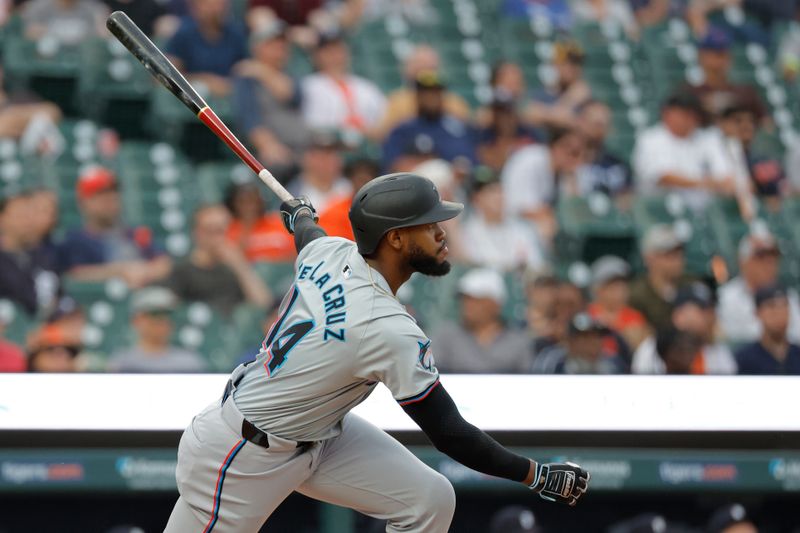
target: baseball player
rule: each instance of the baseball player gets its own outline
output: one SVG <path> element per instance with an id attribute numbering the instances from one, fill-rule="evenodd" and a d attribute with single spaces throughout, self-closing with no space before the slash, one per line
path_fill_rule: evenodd
<path id="1" fill-rule="evenodd" d="M 195 417 L 180 439 L 176 477 L 180 495 L 165 530 L 169 532 L 257 532 L 276 507 L 293 491 L 387 521 L 387 532 L 447 532 L 455 507 L 454 490 L 446 478 L 428 467 L 392 437 L 349 411 L 370 395 L 379 382 L 387 386 L 397 401 L 440 451 L 474 470 L 526 484 L 544 499 L 574 505 L 587 489 L 590 475 L 576 464 L 545 464 L 514 454 L 462 418 L 439 378 L 430 341 L 394 295 L 413 272 L 440 277 L 448 272 L 446 236 L 439 223 L 457 216 L 464 206 L 441 200 L 432 181 L 412 174 L 390 174 L 369 182 L 355 195 L 349 215 L 357 243 L 326 235 L 316 222 L 315 210 L 305 198 L 295 199 L 280 205 L 285 227 L 293 234 L 298 253 L 294 283 L 282 302 L 280 315 L 267 335 L 257 359 L 234 370 L 222 397 Z"/>

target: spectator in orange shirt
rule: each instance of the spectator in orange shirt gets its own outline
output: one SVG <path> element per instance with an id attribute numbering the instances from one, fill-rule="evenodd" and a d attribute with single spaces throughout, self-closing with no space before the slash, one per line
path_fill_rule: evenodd
<path id="1" fill-rule="evenodd" d="M 296 254 L 293 238 L 285 231 L 280 216 L 277 212 L 267 213 L 264 201 L 261 195 L 261 186 L 254 182 L 239 184 L 232 184 L 227 191 L 224 203 L 232 215 L 232 220 L 228 227 L 226 235 L 228 239 L 239 245 L 250 262 L 261 261 L 271 261 L 276 262 L 293 260 Z"/>
<path id="2" fill-rule="evenodd" d="M 332 202 L 320 217 L 319 223 L 329 235 L 338 236 L 354 240 L 351 224 L 349 218 L 349 212 L 352 201 L 351 195 Z M 380 173 L 380 167 L 376 161 L 366 158 L 360 158 L 349 163 L 345 166 L 344 173 L 345 177 L 349 180 L 353 191 L 358 191 L 361 187 Z"/>
<path id="3" fill-rule="evenodd" d="M 629 290 L 628 281 L 630 274 L 629 265 L 622 259 L 615 256 L 607 255 L 596 260 L 592 266 L 592 291 L 594 299 L 588 306 L 587 311 L 595 320 L 619 333 L 624 339 L 632 350 L 636 349 L 639 345 L 649 334 L 647 323 L 643 315 L 628 305 Z"/>

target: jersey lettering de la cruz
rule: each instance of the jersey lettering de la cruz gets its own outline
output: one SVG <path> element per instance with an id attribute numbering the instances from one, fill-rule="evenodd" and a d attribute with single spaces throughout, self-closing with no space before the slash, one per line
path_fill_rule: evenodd
<path id="1" fill-rule="evenodd" d="M 249 366 L 234 394 L 234 402 L 248 420 L 266 432 L 285 438 L 301 441 L 322 440 L 339 435 L 341 418 L 369 395 L 379 382 L 385 383 L 401 406 L 423 399 L 438 382 L 438 372 L 434 364 L 430 341 L 391 292 L 386 280 L 361 257 L 354 242 L 339 237 L 323 237 L 310 242 L 300 253 L 296 261 L 294 283 L 282 302 L 279 317 L 268 332 L 256 361 Z"/>

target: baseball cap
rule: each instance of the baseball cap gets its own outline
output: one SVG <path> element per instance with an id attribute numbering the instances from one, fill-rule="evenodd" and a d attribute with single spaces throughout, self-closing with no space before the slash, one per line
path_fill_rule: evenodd
<path id="1" fill-rule="evenodd" d="M 445 191 L 451 189 L 455 183 L 455 178 L 452 165 L 443 159 L 430 159 L 418 165 L 411 170 L 412 173 L 422 176 L 431 180 L 440 191 Z"/>
<path id="2" fill-rule="evenodd" d="M 673 306 L 677 308 L 688 303 L 695 304 L 704 309 L 713 308 L 715 304 L 713 293 L 708 286 L 700 282 L 694 282 L 680 288 L 677 293 Z"/>
<path id="3" fill-rule="evenodd" d="M 643 255 L 655 253 L 662 253 L 674 250 L 683 247 L 685 243 L 677 234 L 672 226 L 668 224 L 656 224 L 649 229 L 645 235 L 641 246 Z"/>
<path id="4" fill-rule="evenodd" d="M 553 50 L 553 63 L 559 63 L 568 62 L 576 64 L 582 64 L 585 58 L 585 54 L 583 48 L 577 43 L 573 41 L 562 41 L 555 44 Z"/>
<path id="5" fill-rule="evenodd" d="M 476 298 L 489 298 L 501 305 L 505 303 L 507 297 L 507 293 L 504 281 L 501 275 L 492 269 L 482 268 L 471 270 L 460 279 L 458 285 L 458 291 L 460 294 Z"/>
<path id="6" fill-rule="evenodd" d="M 537 525 L 537 521 L 532 511 L 526 507 L 520 506 L 509 506 L 499 510 L 492 518 L 490 524 L 489 533 L 511 533 L 534 532 L 540 532 L 541 528 Z"/>
<path id="7" fill-rule="evenodd" d="M 82 200 L 91 197 L 100 192 L 112 189 L 116 189 L 118 185 L 114 174 L 106 167 L 91 167 L 80 175 L 76 187 L 77 197 Z"/>
<path id="8" fill-rule="evenodd" d="M 596 286 L 603 285 L 611 281 L 628 278 L 630 274 L 630 269 L 628 263 L 619 257 L 611 255 L 607 255 L 599 258 L 591 265 L 591 276 L 592 286 Z"/>
<path id="9" fill-rule="evenodd" d="M 444 89 L 447 85 L 442 77 L 438 72 L 430 70 L 424 70 L 417 73 L 415 80 L 415 86 L 417 90 L 424 89 Z"/>
<path id="10" fill-rule="evenodd" d="M 756 307 L 757 308 L 768 301 L 779 298 L 788 298 L 788 292 L 785 287 L 778 284 L 773 284 L 768 286 L 757 289 L 754 295 L 754 299 Z"/>
<path id="11" fill-rule="evenodd" d="M 139 313 L 168 312 L 175 309 L 177 305 L 177 299 L 173 292 L 168 289 L 163 287 L 154 286 L 152 287 L 146 287 L 139 290 L 132 296 L 131 303 L 131 309 L 134 314 Z"/>
<path id="12" fill-rule="evenodd" d="M 329 45 L 339 43 L 344 41 L 344 34 L 340 29 L 336 28 L 329 28 L 319 32 L 318 37 L 316 49 L 320 49 Z"/>
<path id="13" fill-rule="evenodd" d="M 740 504 L 729 504 L 717 509 L 712 515 L 708 523 L 707 528 L 707 533 L 723 533 L 725 529 L 737 524 L 747 523 L 750 522 L 746 509 Z"/>
<path id="14" fill-rule="evenodd" d="M 473 170 L 470 182 L 472 191 L 475 192 L 479 191 L 485 187 L 500 182 L 499 175 L 495 170 L 488 166 L 482 165 L 477 165 Z"/>
<path id="15" fill-rule="evenodd" d="M 668 530 L 668 526 L 664 517 L 660 515 L 652 513 L 646 513 L 626 520 L 610 527 L 607 533 L 663 533 Z"/>
<path id="16" fill-rule="evenodd" d="M 283 38 L 286 36 L 287 26 L 285 22 L 277 18 L 273 18 L 265 23 L 251 34 L 249 41 L 250 46 L 253 46 L 262 42 L 279 38 Z"/>
<path id="17" fill-rule="evenodd" d="M 340 134 L 338 131 L 331 129 L 317 129 L 310 132 L 310 146 L 314 148 L 328 149 L 335 150 L 342 149 L 345 147 Z"/>
<path id="18" fill-rule="evenodd" d="M 755 256 L 772 255 L 780 255 L 780 249 L 777 241 L 771 233 L 765 232 L 756 235 L 751 233 L 743 237 L 739 244 L 738 253 L 739 260 L 742 261 L 749 259 Z"/>
<path id="19" fill-rule="evenodd" d="M 569 333 L 572 335 L 582 333 L 608 333 L 608 328 L 596 320 L 590 315 L 584 312 L 579 312 L 569 321 Z"/>
<path id="20" fill-rule="evenodd" d="M 697 43 L 697 47 L 701 50 L 722 51 L 727 51 L 731 45 L 731 39 L 727 32 L 717 27 L 711 27 L 702 38 L 701 37 Z"/>

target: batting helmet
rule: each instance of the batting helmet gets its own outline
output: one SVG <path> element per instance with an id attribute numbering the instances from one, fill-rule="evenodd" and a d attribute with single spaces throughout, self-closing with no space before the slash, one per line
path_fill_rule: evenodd
<path id="1" fill-rule="evenodd" d="M 444 221 L 455 217 L 464 209 L 462 204 L 441 200 L 438 190 L 430 180 L 421 176 L 409 173 L 396 173 L 378 177 L 364 185 L 354 197 L 349 213 L 349 217 L 360 254 L 367 255 L 374 252 L 383 236 L 392 229 Z"/>

